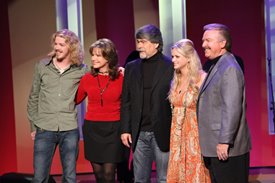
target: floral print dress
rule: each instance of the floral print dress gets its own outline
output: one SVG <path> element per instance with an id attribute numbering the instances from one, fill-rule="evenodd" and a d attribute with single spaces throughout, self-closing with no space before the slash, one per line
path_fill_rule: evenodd
<path id="1" fill-rule="evenodd" d="M 167 183 L 210 183 L 210 176 L 208 171 L 204 164 L 203 159 L 200 148 L 199 141 L 198 127 L 196 115 L 196 106 L 198 95 L 198 88 L 193 88 L 189 85 L 186 92 L 174 94 L 175 98 L 172 104 L 173 108 L 172 117 L 171 136 L 170 141 L 170 152 L 168 168 L 167 179 Z"/>

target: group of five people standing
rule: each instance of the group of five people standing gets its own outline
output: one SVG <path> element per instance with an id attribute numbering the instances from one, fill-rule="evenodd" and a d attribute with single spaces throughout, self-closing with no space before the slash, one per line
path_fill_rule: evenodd
<path id="1" fill-rule="evenodd" d="M 209 24 L 204 27 L 203 46 L 206 58 L 211 59 L 213 63 L 207 75 L 202 69 L 200 60 L 191 40 L 183 39 L 177 42 L 171 49 L 172 60 L 162 54 L 163 42 L 160 30 L 152 25 L 146 25 L 136 30 L 136 49 L 139 53 L 139 58 L 127 64 L 123 75 L 118 66 L 118 58 L 115 46 L 110 39 L 99 39 L 90 46 L 91 66 L 90 70 L 82 64 L 83 54 L 79 40 L 75 34 L 68 30 L 62 30 L 55 33 L 52 38 L 53 50 L 47 59 L 42 60 L 36 65 L 33 84 L 28 103 L 28 113 L 32 128 L 32 136 L 35 141 L 34 148 L 34 175 L 33 182 L 46 182 L 49 176 L 50 167 L 56 145 L 59 145 L 63 170 L 63 182 L 76 182 L 76 163 L 78 152 L 78 142 L 79 138 L 76 114 L 76 105 L 88 97 L 88 102 L 83 129 L 85 158 L 91 162 L 97 182 L 115 182 L 115 174 L 116 164 L 122 161 L 125 147 L 132 148 L 133 156 L 134 182 L 150 182 L 153 160 L 156 164 L 157 182 L 164 182 L 233 183 L 248 183 L 249 153 L 251 145 L 249 132 L 245 116 L 245 89 L 243 72 L 231 52 L 231 39 L 228 28 L 221 24 Z"/>

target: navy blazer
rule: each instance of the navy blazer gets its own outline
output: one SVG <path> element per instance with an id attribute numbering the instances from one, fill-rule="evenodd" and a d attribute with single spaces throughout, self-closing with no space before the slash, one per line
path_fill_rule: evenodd
<path id="1" fill-rule="evenodd" d="M 174 71 L 172 63 L 170 59 L 162 54 L 159 54 L 159 64 L 155 73 L 152 86 L 150 107 L 151 111 L 151 120 L 153 124 L 153 131 L 158 145 L 161 151 L 165 152 L 169 151 L 170 136 L 171 118 L 172 117 L 170 103 L 168 99 L 168 94 L 170 87 L 170 83 L 173 77 L 173 71 Z M 140 130 L 141 120 L 142 122 L 143 96 L 143 86 L 142 69 L 141 58 L 136 60 L 128 63 L 125 68 L 124 80 L 123 85 L 121 107 L 121 133 L 130 133 L 132 137 L 132 149 L 135 150 L 135 148 Z"/>

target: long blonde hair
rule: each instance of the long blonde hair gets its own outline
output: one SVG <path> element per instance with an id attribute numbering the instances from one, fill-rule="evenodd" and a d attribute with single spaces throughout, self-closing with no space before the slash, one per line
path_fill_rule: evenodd
<path id="1" fill-rule="evenodd" d="M 197 84 L 200 80 L 200 74 L 202 70 L 202 67 L 201 62 L 196 50 L 195 49 L 192 41 L 188 39 L 181 39 L 172 46 L 171 50 L 175 49 L 181 54 L 189 60 L 188 67 L 188 74 L 189 80 L 188 87 L 190 87 L 196 91 L 197 90 L 198 90 Z M 177 89 L 180 85 L 182 81 L 180 80 L 182 74 L 180 70 L 176 69 L 174 72 L 174 76 L 171 85 L 168 97 L 171 103 L 175 98 L 175 93 Z"/>

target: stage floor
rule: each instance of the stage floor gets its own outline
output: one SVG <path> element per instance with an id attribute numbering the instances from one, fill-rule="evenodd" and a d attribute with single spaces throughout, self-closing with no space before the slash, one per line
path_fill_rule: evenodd
<path id="1" fill-rule="evenodd" d="M 275 167 L 264 167 L 258 168 L 260 167 L 256 167 L 254 168 L 250 168 L 250 170 L 249 183 L 275 183 Z M 77 177 L 77 183 L 96 183 L 95 180 L 94 175 L 92 174 L 78 174 Z M 152 174 L 151 183 L 156 183 L 156 174 L 153 170 Z M 55 179 L 56 183 L 61 183 L 61 176 L 57 175 L 52 177 Z"/>

